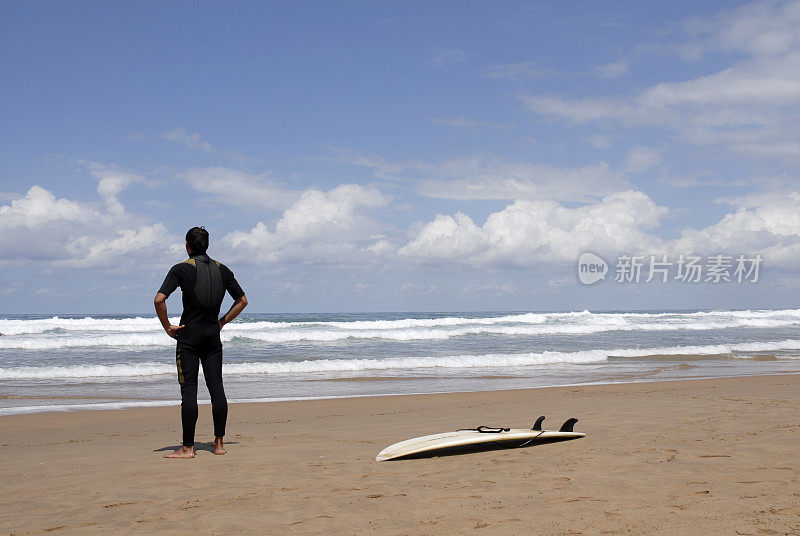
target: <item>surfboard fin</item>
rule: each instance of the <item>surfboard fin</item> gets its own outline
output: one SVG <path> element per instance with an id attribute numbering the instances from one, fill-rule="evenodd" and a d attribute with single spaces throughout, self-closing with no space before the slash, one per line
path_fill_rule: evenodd
<path id="1" fill-rule="evenodd" d="M 535 422 L 532 428 L 532 430 L 539 431 L 543 430 L 542 429 L 542 423 L 545 419 L 545 416 L 540 416 Z"/>
<path id="2" fill-rule="evenodd" d="M 576 423 L 578 422 L 578 418 L 570 418 L 562 425 L 559 431 L 562 432 L 573 432 L 573 428 Z"/>

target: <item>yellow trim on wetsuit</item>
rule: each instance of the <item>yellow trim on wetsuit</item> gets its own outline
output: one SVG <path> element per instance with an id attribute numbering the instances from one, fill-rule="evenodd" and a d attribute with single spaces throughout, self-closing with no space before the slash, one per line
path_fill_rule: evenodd
<path id="1" fill-rule="evenodd" d="M 185 380 L 184 375 L 182 369 L 180 353 L 181 349 L 179 345 L 177 348 L 177 355 L 176 359 L 179 378 L 179 383 L 181 384 L 185 383 Z"/>
<path id="2" fill-rule="evenodd" d="M 196 262 L 194 258 L 190 258 L 182 262 L 183 263 L 191 264 L 191 265 L 196 267 Z M 221 264 L 219 261 L 215 260 L 213 261 L 217 264 L 218 268 Z"/>

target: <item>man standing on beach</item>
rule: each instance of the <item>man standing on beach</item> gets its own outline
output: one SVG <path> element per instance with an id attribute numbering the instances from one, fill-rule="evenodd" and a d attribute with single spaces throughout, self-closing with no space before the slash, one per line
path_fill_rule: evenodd
<path id="1" fill-rule="evenodd" d="M 186 249 L 190 259 L 172 266 L 154 300 L 156 312 L 166 333 L 177 341 L 176 360 L 182 400 L 181 413 L 183 432 L 182 448 L 164 456 L 168 458 L 193 458 L 195 428 L 198 415 L 197 396 L 199 367 L 202 362 L 205 381 L 211 397 L 215 439 L 213 445 L 214 454 L 221 455 L 226 453 L 223 441 L 227 417 L 227 403 L 222 380 L 222 346 L 219 332 L 225 324 L 232 321 L 247 305 L 246 296 L 230 270 L 219 262 L 209 258 L 206 254 L 209 243 L 209 233 L 202 227 L 194 227 L 186 233 Z M 170 324 L 167 313 L 166 300 L 179 285 L 182 291 L 183 313 L 178 327 Z M 226 290 L 234 300 L 229 312 L 217 319 Z"/>

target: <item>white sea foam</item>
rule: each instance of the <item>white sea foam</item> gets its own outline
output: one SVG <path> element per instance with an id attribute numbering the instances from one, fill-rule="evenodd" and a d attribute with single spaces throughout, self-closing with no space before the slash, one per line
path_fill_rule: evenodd
<path id="1" fill-rule="evenodd" d="M 230 324 L 222 333 L 223 341 L 235 344 L 259 343 L 288 344 L 298 342 L 325 343 L 333 341 L 379 339 L 392 341 L 439 340 L 478 335 L 515 336 L 576 335 L 618 331 L 638 332 L 697 331 L 738 328 L 767 329 L 800 325 L 800 309 L 775 311 L 719 311 L 688 313 L 592 313 L 587 311 L 566 313 L 532 313 L 474 318 L 460 316 L 416 319 L 316 322 L 241 321 Z M 163 333 L 155 318 L 108 319 L 87 317 L 78 319 L 53 317 L 39 320 L 0 320 L 0 331 L 8 335 L 0 338 L 0 349 L 43 350 L 89 347 L 131 348 L 169 346 L 175 343 Z"/>
<path id="2" fill-rule="evenodd" d="M 660 324 L 691 324 L 699 321 L 708 321 L 716 325 L 722 321 L 736 319 L 749 323 L 768 325 L 775 320 L 779 327 L 790 321 L 800 322 L 800 309 L 781 310 L 710 311 L 690 313 L 593 313 L 588 311 L 557 313 L 528 313 L 470 318 L 461 316 L 430 318 L 409 318 L 393 320 L 315 321 L 302 321 L 298 322 L 254 321 L 238 322 L 229 326 L 243 331 L 271 329 L 302 329 L 307 328 L 353 330 L 398 330 L 410 328 L 427 328 L 514 324 L 534 325 L 571 323 L 581 325 L 591 324 L 610 325 L 643 324 L 651 323 Z M 9 335 L 42 333 L 55 330 L 89 332 L 103 331 L 120 332 L 139 332 L 158 331 L 162 328 L 155 317 L 115 318 L 62 318 L 55 316 L 47 319 L 0 319 L 0 331 Z M 178 324 L 179 318 L 172 318 L 171 322 Z"/>
<path id="3" fill-rule="evenodd" d="M 176 365 L 153 362 L 134 364 L 93 365 L 49 366 L 27 366 L 0 368 L 0 380 L 41 379 L 53 380 L 77 378 L 130 378 L 155 376 L 177 372 Z"/>
<path id="4" fill-rule="evenodd" d="M 112 347 L 124 349 L 131 348 L 157 346 L 172 346 L 176 343 L 162 332 L 156 332 L 144 334 L 138 333 L 123 333 L 112 335 L 102 335 L 86 334 L 82 336 L 71 335 L 43 336 L 10 336 L 0 338 L 0 349 L 43 350 L 51 350 L 71 348 Z"/>
<path id="5" fill-rule="evenodd" d="M 62 318 L 55 316 L 47 319 L 0 319 L 0 331 L 6 335 L 40 334 L 50 332 L 59 332 L 63 333 L 76 332 L 109 332 L 120 333 L 158 331 L 162 328 L 156 316 L 146 318 L 141 317 L 117 319 L 113 318 L 95 318 L 90 316 L 82 318 Z M 174 324 L 178 324 L 179 318 L 173 318 L 169 320 Z"/>
<path id="6" fill-rule="evenodd" d="M 87 410 L 113 410 L 146 407 L 154 407 L 177 406 L 181 404 L 180 400 L 143 400 L 141 401 L 79 403 L 65 404 L 48 404 L 25 406 L 15 406 L 0 408 L 0 416 L 46 412 L 61 412 Z M 305 400 L 315 400 L 341 398 L 338 396 L 299 396 L 295 397 L 244 398 L 228 399 L 228 403 L 244 403 L 279 402 Z M 210 400 L 197 399 L 199 405 L 210 405 Z M 347 398 L 359 398 L 371 395 L 348 395 Z"/>
<path id="7" fill-rule="evenodd" d="M 379 359 L 325 359 L 283 362 L 258 362 L 230 363 L 222 366 L 226 375 L 280 374 L 295 374 L 403 370 L 430 369 L 516 368 L 540 365 L 563 364 L 583 364 L 604 362 L 610 357 L 622 357 L 631 358 L 661 355 L 726 355 L 743 358 L 751 357 L 747 353 L 789 350 L 800 350 L 800 340 L 785 340 L 781 341 L 755 342 L 724 345 L 708 345 L 618 349 L 565 352 L 550 351 L 535 353 L 464 355 L 426 357 L 398 357 Z M 175 365 L 155 362 L 134 364 L 51 366 L 27 366 L 0 368 L 0 380 L 50 380 L 84 378 L 125 378 L 150 377 L 175 373 Z M 796 356 L 784 356 L 788 359 L 800 359 Z"/>
<path id="8" fill-rule="evenodd" d="M 141 407 L 152 407 L 175 406 L 179 405 L 180 401 L 158 400 L 154 401 L 116 402 L 81 403 L 36 405 L 28 406 L 15 406 L 0 408 L 0 416 L 7 415 L 13 415 L 34 413 L 55 411 L 59 412 L 66 411 L 91 410 L 106 410 L 127 409 Z"/>

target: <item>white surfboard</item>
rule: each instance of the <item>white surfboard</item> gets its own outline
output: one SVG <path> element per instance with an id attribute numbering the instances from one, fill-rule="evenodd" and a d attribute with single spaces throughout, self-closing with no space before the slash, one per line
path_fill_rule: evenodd
<path id="1" fill-rule="evenodd" d="M 584 433 L 574 432 L 573 427 L 577 420 L 573 418 L 566 421 L 559 431 L 547 431 L 541 429 L 541 424 L 545 417 L 540 417 L 532 429 L 495 428 L 483 426 L 473 429 L 460 430 L 413 438 L 393 444 L 381 451 L 376 457 L 376 461 L 385 461 L 423 453 L 473 445 L 494 444 L 508 448 L 514 448 L 526 446 L 533 444 L 574 439 L 585 437 Z"/>

